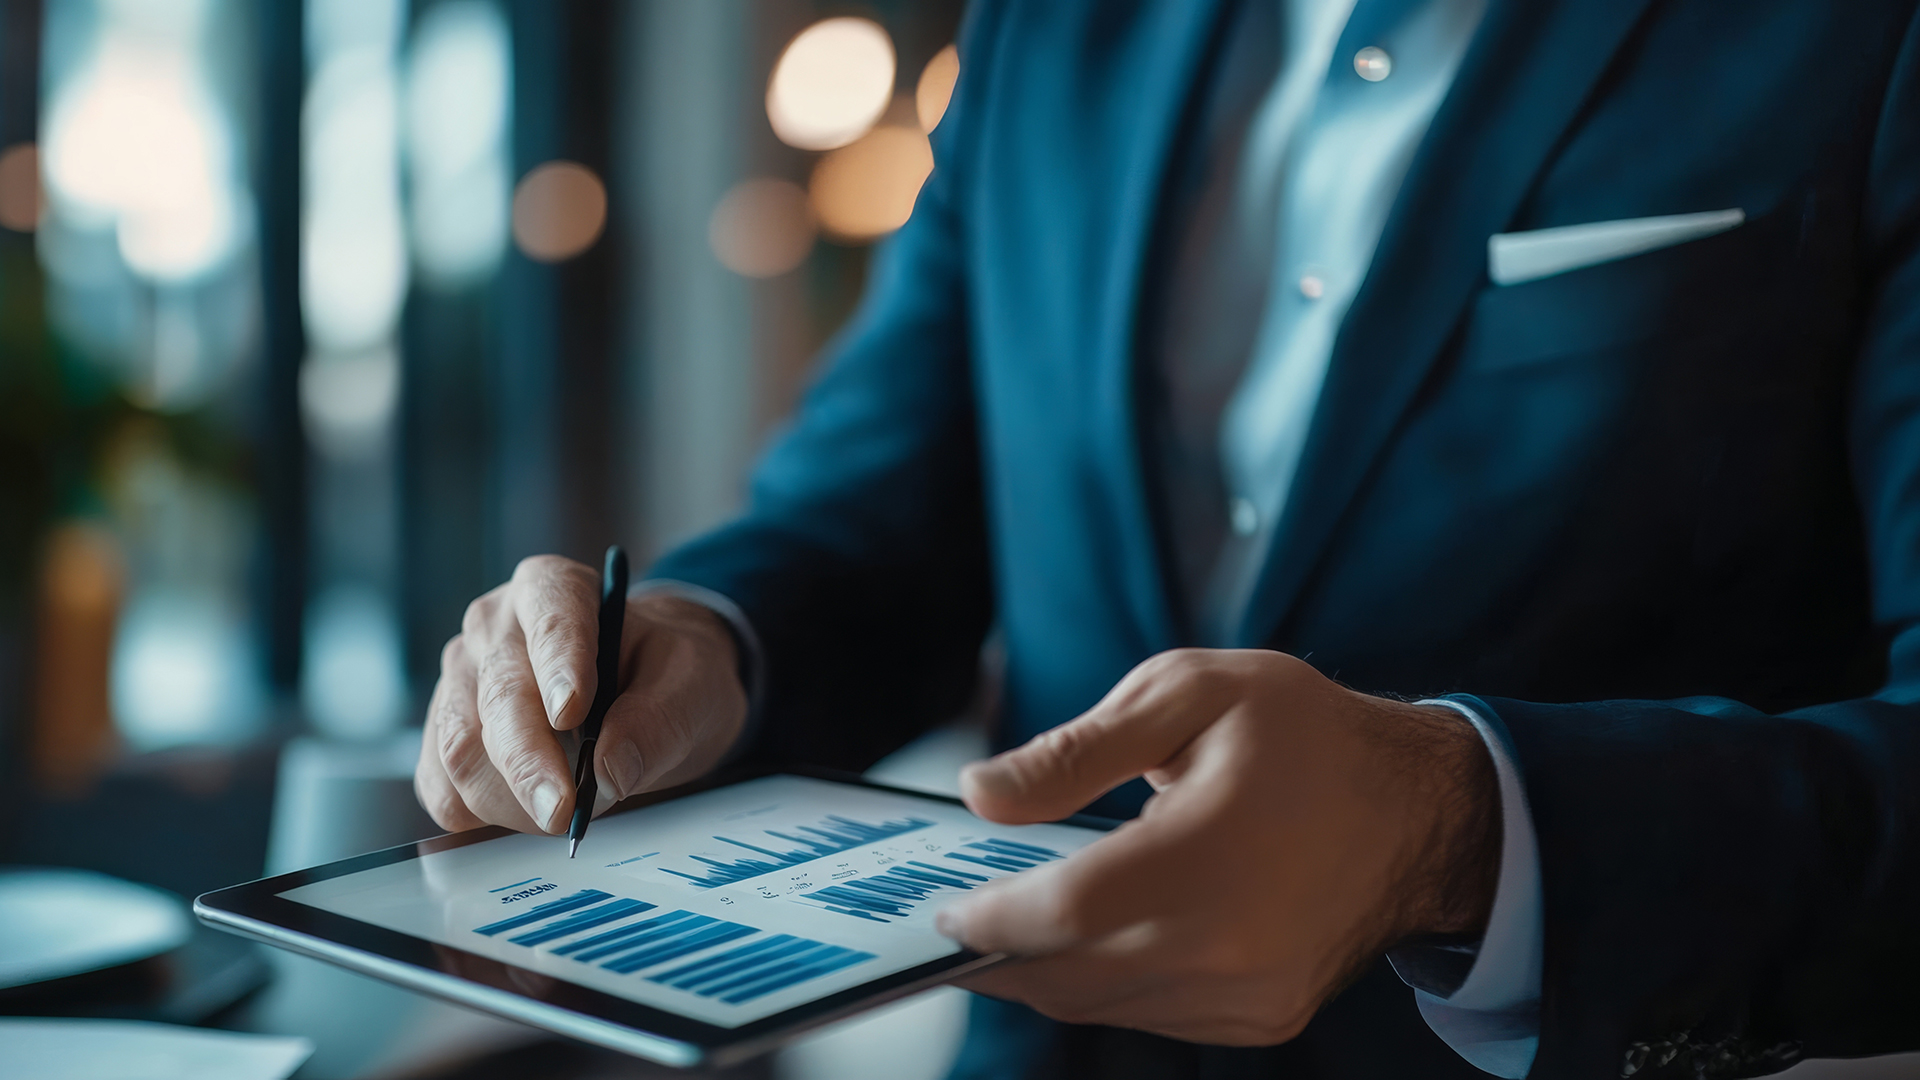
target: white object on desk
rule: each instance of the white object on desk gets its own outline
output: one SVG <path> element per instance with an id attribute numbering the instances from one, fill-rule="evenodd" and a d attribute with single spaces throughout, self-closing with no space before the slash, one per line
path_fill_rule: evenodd
<path id="1" fill-rule="evenodd" d="M 166 892 L 87 871 L 59 869 L 0 870 L 0 989 L 122 965 L 175 949 L 187 942 L 193 927 L 183 902 Z"/>
<path id="2" fill-rule="evenodd" d="M 314 1044 L 303 1038 L 252 1035 L 132 1021 L 0 1018 L 0 1080 L 285 1080 L 312 1052 Z"/>

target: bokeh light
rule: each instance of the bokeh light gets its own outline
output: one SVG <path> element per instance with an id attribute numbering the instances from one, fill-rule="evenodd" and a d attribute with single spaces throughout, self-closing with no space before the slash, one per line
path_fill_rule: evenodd
<path id="1" fill-rule="evenodd" d="M 192 279 L 219 265 L 234 248 L 240 226 L 233 172 L 236 166 L 228 121 L 210 94 L 192 51 L 173 41 L 149 41 L 117 27 L 104 35 L 86 68 L 58 92 L 47 108 L 44 169 L 50 195 L 83 228 L 116 226 L 120 254 L 130 268 L 148 279 L 170 282 Z"/>
<path id="2" fill-rule="evenodd" d="M 804 261 L 811 249 L 818 229 L 806 191 L 790 181 L 771 178 L 747 179 L 731 189 L 715 208 L 709 222 L 709 243 L 718 261 L 734 272 L 750 278 L 771 278 L 788 272 Z"/>
<path id="3" fill-rule="evenodd" d="M 512 231 L 516 244 L 528 258 L 541 262 L 558 262 L 577 256 L 593 245 L 603 231 L 607 216 L 607 194 L 601 179 L 584 165 L 569 161 L 551 161 L 535 167 L 517 184 L 512 203 Z"/>
<path id="4" fill-rule="evenodd" d="M 42 198 L 38 149 L 33 143 L 19 143 L 0 153 L 0 226 L 16 231 L 31 232 L 37 227 Z"/>
<path id="5" fill-rule="evenodd" d="M 36 685 L 34 756 L 37 771 L 63 785 L 85 781 L 109 756 L 116 743 L 108 687 L 114 627 L 126 589 L 128 572 L 121 548 L 111 531 L 94 522 L 69 521 L 50 529 L 45 542 L 40 616 L 35 643 Z"/>
<path id="6" fill-rule="evenodd" d="M 398 355 L 390 345 L 352 354 L 322 354 L 306 358 L 299 371 L 300 406 L 304 430 L 316 448 L 331 459 L 348 461 L 368 458 L 381 450 L 399 400 L 400 368 Z"/>
<path id="7" fill-rule="evenodd" d="M 399 619 L 391 603 L 376 590 L 364 587 L 336 586 L 315 598 L 305 615 L 305 643 L 300 692 L 305 711 L 319 733 L 339 739 L 369 739 L 386 733 L 401 722 L 407 702 L 406 674 L 401 665 L 402 648 Z"/>
<path id="8" fill-rule="evenodd" d="M 410 276 L 400 192 L 399 91 L 393 41 L 342 49 L 322 58 L 312 79 L 303 108 L 305 135 L 301 285 L 306 332 L 315 351 L 355 351 L 378 346 L 396 332 Z"/>
<path id="9" fill-rule="evenodd" d="M 305 41 L 310 60 L 360 49 L 390 50 L 405 37 L 410 5 L 406 0 L 305 0 Z"/>
<path id="10" fill-rule="evenodd" d="M 497 265 L 506 248 L 509 221 L 510 171 L 506 147 L 512 83 L 510 32 L 499 6 L 480 0 L 453 0 L 428 7 L 415 28 L 406 91 L 406 109 L 413 244 L 424 280 L 439 286 L 456 289 L 484 278 Z"/>
<path id="11" fill-rule="evenodd" d="M 120 731 L 135 751 L 149 751 L 182 744 L 231 741 L 245 737 L 259 720 L 260 691 L 253 677 L 253 646 L 241 616 L 229 605 L 203 591 L 163 587 L 144 590 L 133 597 L 118 627 L 110 683 L 111 700 Z"/>
<path id="12" fill-rule="evenodd" d="M 950 44 L 938 52 L 924 68 L 916 87 L 915 98 L 916 113 L 921 129 L 930 134 L 941 121 L 948 107 L 960 70 L 960 63 L 956 47 Z"/>
<path id="13" fill-rule="evenodd" d="M 869 19 L 837 16 L 812 24 L 791 41 L 774 67 L 767 91 L 766 109 L 775 134 L 784 142 L 799 149 L 828 150 L 848 145 L 867 132 L 887 108 L 893 94 L 896 66 L 894 47 L 886 31 Z"/>
<path id="14" fill-rule="evenodd" d="M 816 166 L 810 182 L 810 201 L 823 229 L 836 238 L 849 241 L 867 241 L 896 230 L 908 221 L 919 191 L 934 166 L 927 135 L 915 128 L 887 125 L 875 129 L 855 143 L 827 154 Z"/>

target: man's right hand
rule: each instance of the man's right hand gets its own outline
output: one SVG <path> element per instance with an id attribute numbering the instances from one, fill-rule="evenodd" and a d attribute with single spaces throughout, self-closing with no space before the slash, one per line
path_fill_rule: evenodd
<path id="1" fill-rule="evenodd" d="M 460 633 L 443 649 L 442 670 L 428 709 L 415 784 L 419 799 L 438 824 L 452 831 L 496 823 L 526 832 L 564 832 L 573 811 L 572 775 L 561 734 L 581 725 L 597 690 L 595 661 L 600 575 L 595 569 L 554 555 L 523 559 L 510 581 L 471 603 Z M 734 640 L 719 615 L 703 606 L 672 595 L 654 594 L 628 600 L 622 642 L 621 689 L 605 718 L 595 757 L 600 791 L 595 814 L 628 795 L 693 780 L 718 764 L 743 730 L 748 707 Z"/>

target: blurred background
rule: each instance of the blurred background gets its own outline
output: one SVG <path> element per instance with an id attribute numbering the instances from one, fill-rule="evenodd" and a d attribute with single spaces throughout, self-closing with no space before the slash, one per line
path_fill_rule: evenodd
<path id="1" fill-rule="evenodd" d="M 872 245 L 908 220 L 961 61 L 953 49 L 959 0 L 0 0 L 0 1024 L 25 1016 L 136 1018 L 312 1040 L 301 1078 L 634 1078 L 668 1073 L 192 925 L 184 901 L 201 892 L 438 833 L 410 789 L 425 698 L 465 605 L 533 553 L 558 552 L 593 564 L 617 540 L 641 563 L 736 510 L 749 463 L 792 407 L 817 353 L 858 300 Z M 945 988 L 835 1027 L 724 1075 L 787 1080 L 935 1080 L 957 1053 L 968 996 Z M 985 752 L 977 718 L 961 717 L 876 767 L 885 781 L 951 792 L 959 764 Z M 1914 1076 L 1911 1058 L 1805 1064 L 1796 1078 Z M 31 955 L 68 927 L 111 927 L 120 937 L 34 965 Z"/>
<path id="2" fill-rule="evenodd" d="M 753 454 L 791 408 L 816 353 L 858 299 L 871 244 L 905 223 L 932 162 L 928 141 L 956 77 L 959 0 L 875 0 L 862 6 L 771 0 L 0 0 L 0 865 L 86 868 L 183 896 L 438 831 L 413 806 L 409 777 L 425 698 L 464 606 L 532 553 L 557 552 L 591 562 L 616 539 L 641 562 L 735 510 Z M 289 958 L 247 956 L 200 936 L 132 995 L 82 985 L 66 997 L 0 995 L 6 1011 L 110 1011 L 311 1035 L 320 1048 L 302 1076 L 483 1075 L 505 1055 L 534 1053 L 523 1075 L 644 1075 L 619 1059 L 524 1049 L 532 1034 Z M 790 1076 L 938 1076 L 950 1054 L 965 996 L 946 991 L 748 1070 Z M 941 732 L 882 767 L 893 778 L 942 788 L 979 743 L 965 728 Z"/>

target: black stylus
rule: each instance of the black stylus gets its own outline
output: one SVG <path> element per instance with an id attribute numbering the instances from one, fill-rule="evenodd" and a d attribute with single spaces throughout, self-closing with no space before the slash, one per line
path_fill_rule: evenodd
<path id="1" fill-rule="evenodd" d="M 589 711 L 581 728 L 582 734 L 575 771 L 576 803 L 568 831 L 570 859 L 574 857 L 591 819 L 597 795 L 597 779 L 593 764 L 596 745 L 606 713 L 619 690 L 619 673 L 629 571 L 627 559 L 622 549 L 617 545 L 607 548 L 603 570 L 602 589 L 598 618 L 598 638 L 596 654 L 596 691 Z"/>

